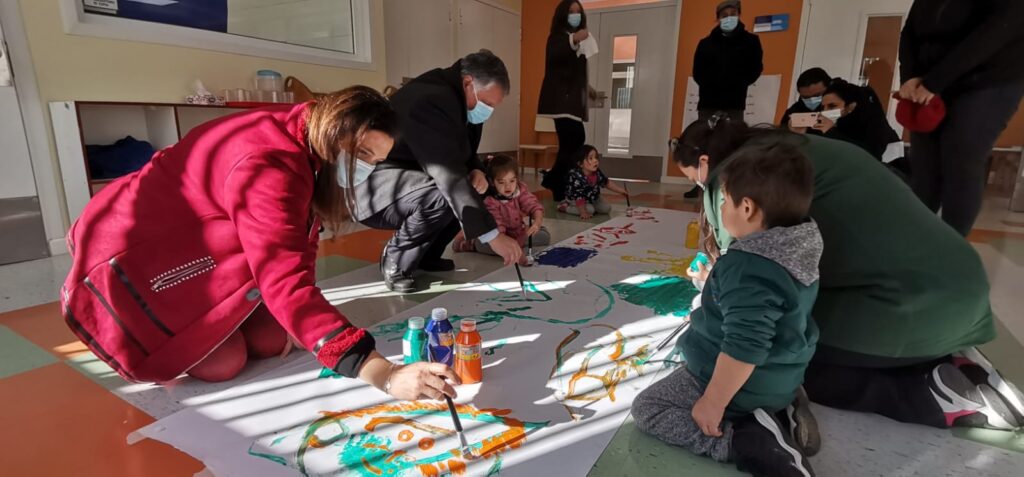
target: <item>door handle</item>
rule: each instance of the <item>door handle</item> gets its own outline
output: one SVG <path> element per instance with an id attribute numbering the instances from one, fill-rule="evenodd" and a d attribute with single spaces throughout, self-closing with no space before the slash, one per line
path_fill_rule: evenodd
<path id="1" fill-rule="evenodd" d="M 609 98 L 607 92 L 601 91 L 596 91 L 594 96 L 591 100 L 592 104 L 591 108 L 601 109 L 605 108 L 607 99 Z"/>

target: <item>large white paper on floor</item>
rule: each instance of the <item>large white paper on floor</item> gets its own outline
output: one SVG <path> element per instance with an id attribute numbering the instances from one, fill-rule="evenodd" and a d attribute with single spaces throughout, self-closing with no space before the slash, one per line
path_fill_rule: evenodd
<path id="1" fill-rule="evenodd" d="M 683 248 L 686 225 L 696 214 L 656 209 L 638 209 L 634 214 L 613 219 L 547 249 L 536 266 L 522 269 L 531 291 L 524 300 L 514 270 L 506 267 L 370 328 L 382 353 L 398 361 L 407 317 L 428 315 L 433 307 L 446 307 L 454 321 L 474 317 L 483 336 L 484 384 L 459 386 L 458 412 L 473 450 L 484 457 L 466 461 L 461 455 L 447 407 L 443 402 L 400 403 L 357 380 L 327 376 L 313 358 L 305 354 L 258 378 L 224 392 L 200 406 L 181 411 L 139 430 L 140 435 L 166 442 L 199 459 L 217 476 L 357 475 L 361 476 L 474 475 L 586 475 L 628 413 L 632 399 L 671 363 L 672 344 L 655 355 L 653 349 L 681 324 L 696 292 L 682 274 L 695 251 Z"/>

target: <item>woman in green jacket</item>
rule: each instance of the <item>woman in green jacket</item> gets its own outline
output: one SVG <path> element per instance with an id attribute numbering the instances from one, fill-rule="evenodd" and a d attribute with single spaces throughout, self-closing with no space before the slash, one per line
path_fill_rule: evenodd
<path id="1" fill-rule="evenodd" d="M 995 338 L 987 278 L 978 254 L 962 237 L 925 207 L 907 186 L 868 153 L 854 145 L 816 136 L 801 136 L 779 130 L 749 126 L 719 114 L 693 124 L 671 143 L 674 159 L 683 174 L 704 188 L 705 228 L 709 231 L 705 247 L 714 256 L 727 250 L 732 240 L 720 221 L 720 207 L 725 197 L 717 182 L 718 167 L 744 145 L 775 141 L 789 141 L 799 146 L 815 167 L 815 192 L 810 215 L 818 224 L 825 245 L 820 264 L 820 290 L 812 313 L 821 331 L 818 349 L 807 370 L 804 387 L 811 400 L 832 407 L 880 414 L 901 421 L 941 427 L 959 426 L 1013 428 L 1024 423 L 1024 400 L 1013 386 L 1001 378 L 975 347 Z"/>

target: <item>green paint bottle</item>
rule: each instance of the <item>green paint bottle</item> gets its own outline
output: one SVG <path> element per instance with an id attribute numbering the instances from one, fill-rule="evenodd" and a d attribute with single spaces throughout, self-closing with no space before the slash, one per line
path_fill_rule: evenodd
<path id="1" fill-rule="evenodd" d="M 408 327 L 403 337 L 403 351 L 404 363 L 408 364 L 427 361 L 425 353 L 427 344 L 427 335 L 424 329 L 425 321 L 423 317 L 413 317 L 408 320 Z"/>

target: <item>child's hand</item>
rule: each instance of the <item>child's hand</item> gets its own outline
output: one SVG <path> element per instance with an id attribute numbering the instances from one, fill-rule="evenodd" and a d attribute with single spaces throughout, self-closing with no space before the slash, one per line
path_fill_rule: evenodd
<path id="1" fill-rule="evenodd" d="M 540 224 L 536 223 L 535 223 L 529 227 L 526 232 L 528 236 L 532 236 L 536 234 L 540 229 Z"/>
<path id="2" fill-rule="evenodd" d="M 712 437 L 722 437 L 720 426 L 725 410 L 725 406 L 712 402 L 706 394 L 701 396 L 696 402 L 691 412 L 692 418 L 705 435 Z"/>
<path id="3" fill-rule="evenodd" d="M 580 218 L 584 220 L 588 220 L 594 216 L 588 211 L 585 208 L 580 211 Z"/>
<path id="4" fill-rule="evenodd" d="M 706 282 L 708 277 L 710 273 L 710 269 L 706 267 L 703 263 L 698 262 L 697 265 L 699 270 L 695 272 L 689 268 L 686 269 L 686 273 L 689 278 L 699 280 L 697 281 Z"/>

